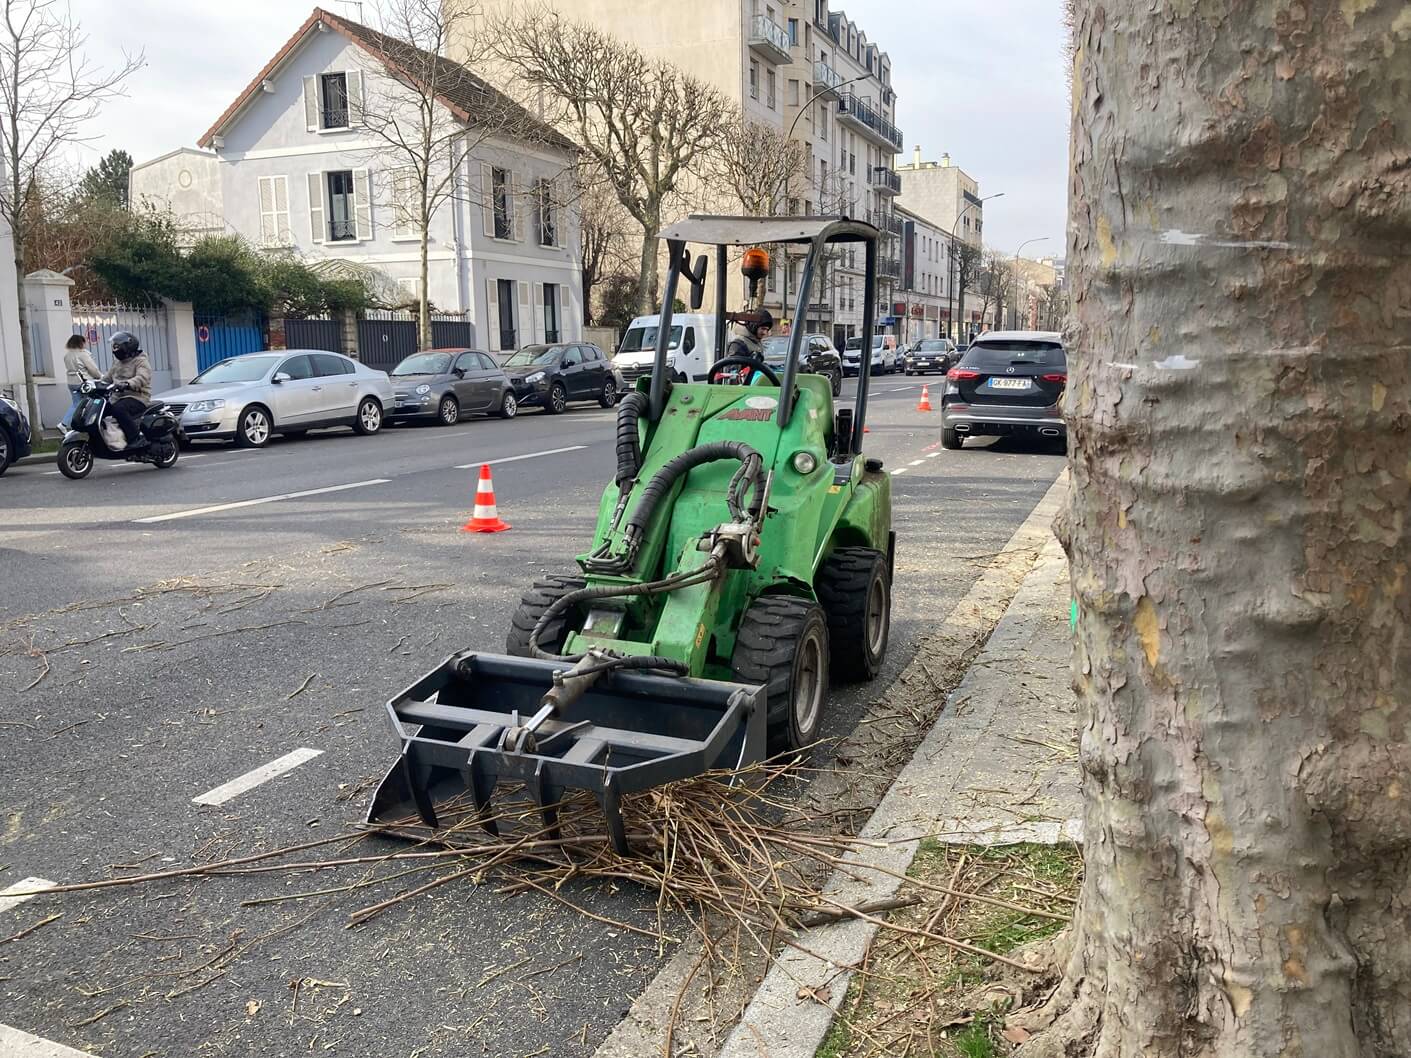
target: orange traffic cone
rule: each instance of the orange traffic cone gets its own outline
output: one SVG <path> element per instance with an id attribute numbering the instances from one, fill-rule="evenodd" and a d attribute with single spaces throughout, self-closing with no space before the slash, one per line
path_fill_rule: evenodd
<path id="1" fill-rule="evenodd" d="M 918 404 L 916 410 L 919 412 L 929 412 L 933 410 L 932 406 L 929 399 L 929 386 L 923 383 L 923 390 Z"/>
<path id="2" fill-rule="evenodd" d="M 489 464 L 482 464 L 479 475 L 472 518 L 462 527 L 462 532 L 470 532 L 491 533 L 507 530 L 511 527 L 498 517 Z"/>

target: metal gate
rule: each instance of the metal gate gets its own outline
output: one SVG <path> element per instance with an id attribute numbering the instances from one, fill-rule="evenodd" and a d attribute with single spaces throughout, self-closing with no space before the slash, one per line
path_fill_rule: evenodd
<path id="1" fill-rule="evenodd" d="M 252 312 L 223 316 L 199 314 L 194 317 L 198 367 L 202 371 L 228 358 L 247 353 L 260 351 L 266 348 L 265 321 L 263 317 Z"/>
<path id="2" fill-rule="evenodd" d="M 147 356 L 153 375 L 153 393 L 172 388 L 185 380 L 174 378 L 174 359 L 172 355 L 166 306 L 133 306 L 118 304 L 78 304 L 71 307 L 75 333 L 82 334 L 88 339 L 91 353 L 100 368 L 106 372 L 112 365 L 110 342 L 112 334 L 118 331 L 127 331 L 135 335 Z"/>
<path id="3" fill-rule="evenodd" d="M 314 349 L 341 353 L 341 327 L 337 320 L 326 318 L 288 318 L 284 323 L 286 347 L 293 349 Z"/>
<path id="4" fill-rule="evenodd" d="M 473 326 L 466 320 L 432 320 L 433 347 L 439 349 L 469 348 L 474 346 Z"/>
<path id="5" fill-rule="evenodd" d="M 359 358 L 368 366 L 388 371 L 407 356 L 417 351 L 418 346 L 416 321 L 407 313 L 377 311 L 368 313 L 368 317 L 358 321 L 358 338 Z"/>

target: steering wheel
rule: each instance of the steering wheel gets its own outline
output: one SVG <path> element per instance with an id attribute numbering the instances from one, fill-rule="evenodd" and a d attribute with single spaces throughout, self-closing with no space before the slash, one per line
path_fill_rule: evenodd
<path id="1" fill-rule="evenodd" d="M 752 357 L 735 355 L 726 357 L 712 364 L 707 373 L 708 384 L 715 385 L 723 384 L 720 378 L 720 373 L 724 368 L 733 366 L 746 367 L 761 373 L 776 387 L 783 387 L 780 378 L 769 366 L 762 361 Z"/>

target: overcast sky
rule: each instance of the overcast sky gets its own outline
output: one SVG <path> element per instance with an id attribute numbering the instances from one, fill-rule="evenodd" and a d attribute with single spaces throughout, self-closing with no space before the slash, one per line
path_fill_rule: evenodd
<path id="1" fill-rule="evenodd" d="M 1025 256 L 1063 253 L 1068 119 L 1060 0 L 847 0 L 842 6 L 891 57 L 899 100 L 898 123 L 906 138 L 905 163 L 918 143 L 926 160 L 938 160 L 943 151 L 980 183 L 981 194 L 1005 193 L 985 208 L 987 242 L 1011 253 L 1026 239 L 1046 236 L 1048 241 L 1028 246 Z M 144 50 L 148 65 L 129 81 L 128 97 L 110 104 L 93 127 L 95 151 L 125 147 L 139 162 L 196 141 L 315 6 L 282 0 L 243 0 L 219 4 L 203 0 L 71 0 L 88 38 L 91 57 Z M 356 7 L 328 0 L 326 7 L 356 17 Z"/>

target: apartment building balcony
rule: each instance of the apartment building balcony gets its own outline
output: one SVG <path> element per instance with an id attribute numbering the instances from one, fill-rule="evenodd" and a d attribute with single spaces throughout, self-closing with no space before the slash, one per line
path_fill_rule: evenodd
<path id="1" fill-rule="evenodd" d="M 813 65 L 813 81 L 816 91 L 820 93 L 820 98 L 837 99 L 841 97 L 841 87 L 845 80 L 842 74 L 832 69 L 823 62 L 815 61 Z"/>
<path id="2" fill-rule="evenodd" d="M 787 31 L 765 15 L 756 15 L 751 19 L 748 40 L 749 49 L 766 62 L 772 65 L 788 64 L 791 60 L 790 46 Z"/>
<path id="3" fill-rule="evenodd" d="M 888 279 L 900 279 L 902 274 L 901 261 L 894 257 L 885 257 L 878 260 L 878 277 Z"/>
<path id="4" fill-rule="evenodd" d="M 904 141 L 902 132 L 868 103 L 849 91 L 840 95 L 838 119 L 882 147 L 895 151 L 902 150 Z"/>
<path id="5" fill-rule="evenodd" d="M 894 195 L 901 194 L 901 177 L 889 168 L 884 166 L 872 167 L 869 176 L 869 182 L 872 188 L 880 193 Z"/>
<path id="6" fill-rule="evenodd" d="M 869 210 L 866 215 L 866 221 L 886 234 L 899 237 L 903 234 L 904 227 L 903 222 L 894 212 L 875 210 Z"/>

